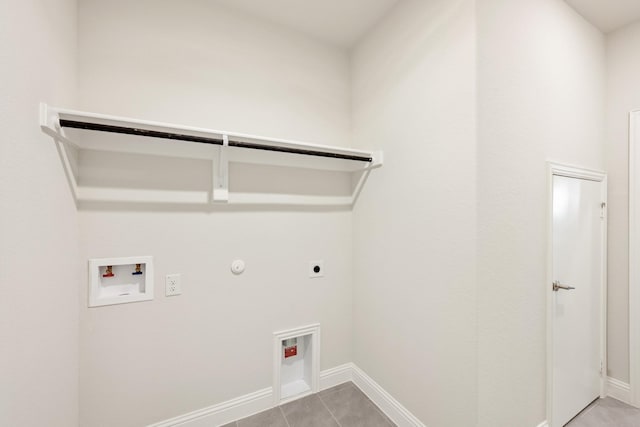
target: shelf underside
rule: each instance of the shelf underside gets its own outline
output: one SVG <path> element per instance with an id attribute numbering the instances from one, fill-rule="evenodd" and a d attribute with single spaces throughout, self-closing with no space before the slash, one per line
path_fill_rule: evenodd
<path id="1" fill-rule="evenodd" d="M 357 198 L 371 170 L 381 166 L 382 153 L 304 143 L 153 122 L 65 110 L 54 109 L 43 105 L 41 109 L 41 123 L 43 130 L 54 137 L 74 196 L 80 202 L 117 202 L 203 204 L 221 203 L 250 204 L 351 206 Z M 98 126 L 98 130 L 82 128 L 84 122 Z M 61 127 L 59 121 L 72 121 L 74 126 Z M 176 135 L 187 140 L 176 140 Z"/>

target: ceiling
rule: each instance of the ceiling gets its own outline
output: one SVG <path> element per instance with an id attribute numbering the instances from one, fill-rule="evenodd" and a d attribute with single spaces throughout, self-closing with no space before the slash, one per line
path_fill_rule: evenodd
<path id="1" fill-rule="evenodd" d="M 640 0 L 564 0 L 570 5 L 586 19 L 605 33 L 611 32 L 635 21 L 640 19 Z"/>
<path id="2" fill-rule="evenodd" d="M 304 33 L 310 36 L 341 47 L 350 47 L 356 42 L 388 12 L 399 0 L 268 0 L 215 0 L 217 2 Z"/>
<path id="3" fill-rule="evenodd" d="M 400 0 L 250 0 L 213 0 L 224 5 L 306 34 L 314 38 L 336 45 L 347 48 L 352 46 L 370 29 Z M 640 0 L 564 0 L 586 19 L 606 34 L 640 19 Z"/>

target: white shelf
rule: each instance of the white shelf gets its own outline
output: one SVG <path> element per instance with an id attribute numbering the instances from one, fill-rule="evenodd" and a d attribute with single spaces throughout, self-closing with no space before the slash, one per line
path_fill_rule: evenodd
<path id="1" fill-rule="evenodd" d="M 64 167 L 75 197 L 79 201 L 203 204 L 215 203 L 307 205 L 353 205 L 371 170 L 382 166 L 382 152 L 362 150 L 293 141 L 194 127 L 55 108 L 41 103 L 40 118 L 42 129 L 55 139 Z M 154 156 L 207 161 L 212 171 L 208 182 L 196 189 L 150 188 L 130 188 L 105 185 L 94 185 L 82 182 L 82 159 L 91 157 L 85 152 Z M 260 192 L 229 192 L 229 166 L 237 163 L 271 166 L 288 170 L 313 170 L 348 174 L 352 183 L 350 194 L 295 194 Z M 182 137 L 202 139 L 196 142 L 151 137 L 156 131 L 170 138 Z M 95 128 L 90 130 L 68 127 L 79 125 Z M 290 150 L 296 153 L 276 151 L 271 150 Z M 138 134 L 112 133 L 122 131 Z M 350 157 L 348 159 L 324 156 Z"/>

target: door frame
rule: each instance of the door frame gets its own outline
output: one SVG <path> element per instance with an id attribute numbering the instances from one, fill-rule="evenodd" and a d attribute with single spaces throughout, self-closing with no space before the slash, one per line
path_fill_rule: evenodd
<path id="1" fill-rule="evenodd" d="M 630 402 L 633 406 L 640 407 L 640 267 L 634 261 L 640 254 L 640 246 L 637 242 L 640 237 L 640 207 L 636 207 L 640 202 L 640 185 L 636 185 L 636 181 L 640 178 L 640 147 L 636 147 L 640 142 L 640 135 L 636 136 L 640 129 L 640 110 L 634 110 L 629 113 L 629 244 L 629 336 Z"/>
<path id="2" fill-rule="evenodd" d="M 547 397 L 546 408 L 548 425 L 552 426 L 553 403 L 554 399 L 553 391 L 554 369 L 554 348 L 553 344 L 554 328 L 554 319 L 553 315 L 554 293 L 552 289 L 553 275 L 553 176 L 559 176 L 589 180 L 601 183 L 601 193 L 604 204 L 602 211 L 604 219 L 601 223 L 602 249 L 601 264 L 602 268 L 601 281 L 601 306 L 600 310 L 601 318 L 599 335 L 600 339 L 601 372 L 600 379 L 600 397 L 605 398 L 607 363 L 606 355 L 607 341 L 606 333 L 607 323 L 607 176 L 604 172 L 548 161 L 547 166 L 548 192 L 547 223 L 547 279 L 545 285 L 547 301 L 547 370 L 546 393 Z"/>

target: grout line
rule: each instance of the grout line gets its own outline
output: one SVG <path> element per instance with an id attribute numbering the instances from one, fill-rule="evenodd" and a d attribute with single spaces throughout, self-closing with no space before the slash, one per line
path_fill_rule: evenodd
<path id="1" fill-rule="evenodd" d="M 354 387 L 361 392 L 366 399 L 369 405 L 373 407 L 383 418 L 390 426 L 394 426 L 397 427 L 397 426 L 389 417 L 389 416 L 384 413 L 369 397 L 369 396 L 356 385 L 354 383 Z"/>
<path id="2" fill-rule="evenodd" d="M 322 391 L 318 393 L 319 396 L 321 392 L 322 393 L 327 396 L 336 393 L 345 389 L 349 387 L 357 388 L 353 382 L 350 381 L 343 383 L 328 389 Z M 341 388 L 328 392 L 328 391 L 340 386 L 342 386 Z M 345 387 L 345 384 L 349 384 L 347 385 Z"/>
<path id="3" fill-rule="evenodd" d="M 588 406 L 571 419 L 566 425 L 567 426 L 571 426 L 576 420 L 581 419 L 587 414 L 592 410 L 598 406 L 599 406 L 601 398 L 598 398 Z"/>
<path id="4" fill-rule="evenodd" d="M 281 405 L 279 406 L 278 407 L 288 427 L 291 427 L 285 414 L 284 413 L 283 409 L 282 411 L 282 407 Z"/>
<path id="5" fill-rule="evenodd" d="M 330 414 L 331 416 L 336 422 L 338 426 L 338 427 L 342 427 L 342 426 L 333 413 L 328 407 L 324 401 L 323 401 L 322 397 L 318 394 L 318 397 L 321 402 L 326 409 Z M 334 393 L 330 393 L 328 394 L 332 394 Z"/>
<path id="6" fill-rule="evenodd" d="M 385 421 L 391 426 L 397 427 L 397 426 L 376 404 L 371 401 L 371 403 L 374 407 L 382 416 Z"/>
<path id="7" fill-rule="evenodd" d="M 363 393 L 367 399 L 369 404 L 377 411 L 390 426 L 396 426 L 396 425 L 374 402 L 363 392 Z"/>

